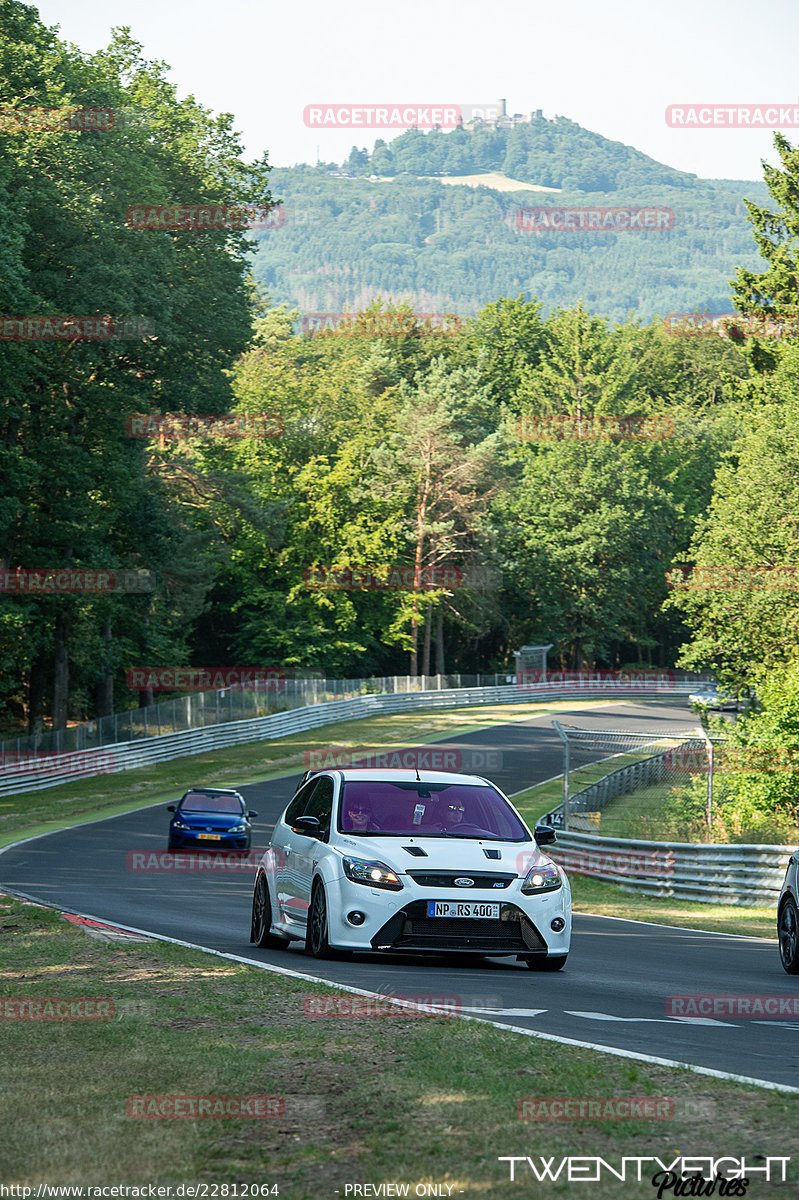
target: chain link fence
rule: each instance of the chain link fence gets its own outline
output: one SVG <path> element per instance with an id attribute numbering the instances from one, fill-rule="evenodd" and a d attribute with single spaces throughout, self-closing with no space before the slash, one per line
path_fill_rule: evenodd
<path id="1" fill-rule="evenodd" d="M 705 729 L 700 725 L 669 730 L 609 731 L 552 722 L 563 743 L 562 802 L 544 818 L 561 830 L 607 837 L 682 842 L 750 843 L 792 841 L 799 833 L 794 814 L 799 806 L 799 751 L 758 745 L 737 746 L 734 727 Z"/>
<path id="2" fill-rule="evenodd" d="M 669 804 L 687 790 L 695 794 L 697 775 L 705 779 L 705 802 L 712 804 L 712 774 L 708 777 L 708 740 L 700 726 L 665 732 L 658 730 L 636 732 L 580 728 L 554 721 L 554 726 L 563 744 L 563 789 L 561 804 L 550 811 L 544 819 L 564 831 L 599 834 L 612 837 L 647 838 L 663 832 L 661 825 Z"/>
<path id="3" fill-rule="evenodd" d="M 472 675 L 399 676 L 355 679 L 270 679 L 182 696 L 59 730 L 7 740 L 0 743 L 0 764 L 27 755 L 48 755 L 86 751 L 112 745 L 264 716 L 297 708 L 366 695 L 419 692 L 460 688 L 505 686 L 514 682 L 513 674 L 484 673 Z"/>

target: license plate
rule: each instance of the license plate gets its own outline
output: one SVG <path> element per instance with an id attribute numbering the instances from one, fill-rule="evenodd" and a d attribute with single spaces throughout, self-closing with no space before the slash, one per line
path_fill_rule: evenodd
<path id="1" fill-rule="evenodd" d="M 221 835 L 212 833 L 199 832 L 197 835 L 198 839 L 219 841 L 221 839 Z"/>
<path id="2" fill-rule="evenodd" d="M 500 919 L 500 905 L 496 903 L 490 903 L 474 901 L 453 902 L 437 901 L 428 901 L 428 917 L 441 917 L 493 919 Z"/>

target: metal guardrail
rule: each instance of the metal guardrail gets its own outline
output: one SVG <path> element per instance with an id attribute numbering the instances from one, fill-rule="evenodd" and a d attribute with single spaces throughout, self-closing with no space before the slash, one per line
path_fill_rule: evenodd
<path id="1" fill-rule="evenodd" d="M 775 845 L 670 843 L 611 838 L 559 831 L 556 844 L 546 850 L 567 872 L 587 875 L 620 885 L 628 890 L 644 892 L 654 896 L 743 906 L 752 905 L 776 906 L 786 868 L 795 847 Z"/>
<path id="2" fill-rule="evenodd" d="M 0 764 L 0 796 L 46 789 L 71 780 L 116 773 L 155 763 L 255 741 L 272 739 L 330 723 L 421 708 L 454 707 L 483 704 L 544 702 L 575 698 L 574 690 L 549 688 L 544 684 L 534 688 L 511 685 L 361 695 L 349 699 L 307 705 L 285 712 L 129 741 L 73 753 L 32 757 L 25 762 Z M 613 691 L 617 698 L 651 699 L 653 695 L 632 687 Z M 669 692 L 674 696 L 686 695 L 695 684 L 687 682 Z M 582 689 L 579 694 L 584 699 L 594 698 L 589 690 Z M 599 694 L 607 697 L 608 689 L 600 689 Z M 662 696 L 660 689 L 654 695 Z"/>
<path id="3" fill-rule="evenodd" d="M 516 682 L 507 672 L 475 675 L 395 676 L 346 679 L 308 678 L 273 678 L 199 691 L 52 731 L 45 731 L 0 742 L 0 762 L 26 754 L 63 754 L 94 749 L 199 728 L 256 718 L 280 711 L 365 695 L 418 692 L 456 688 L 496 686 Z"/>

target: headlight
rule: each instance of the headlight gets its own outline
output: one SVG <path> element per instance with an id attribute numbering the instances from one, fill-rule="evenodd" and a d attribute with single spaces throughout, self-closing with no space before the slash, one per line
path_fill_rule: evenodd
<path id="1" fill-rule="evenodd" d="M 180 820 L 175 818 L 172 823 L 174 828 L 182 830 L 189 830 L 191 827 Z"/>
<path id="2" fill-rule="evenodd" d="M 543 865 L 536 866 L 530 869 L 521 887 L 522 894 L 537 894 L 554 890 L 562 887 L 562 878 L 553 863 L 549 862 Z"/>
<path id="3" fill-rule="evenodd" d="M 398 891 L 403 889 L 403 885 L 395 872 L 384 863 L 377 861 L 370 861 L 344 857 L 343 862 L 343 867 L 346 877 L 356 883 L 384 889 Z"/>
<path id="4" fill-rule="evenodd" d="M 247 828 L 245 824 L 240 824 L 230 828 L 228 832 L 232 834 L 245 833 Z"/>

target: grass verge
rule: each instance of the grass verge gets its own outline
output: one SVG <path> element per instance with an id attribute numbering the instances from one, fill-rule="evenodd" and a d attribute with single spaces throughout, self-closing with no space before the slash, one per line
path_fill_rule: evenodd
<path id="1" fill-rule="evenodd" d="M 308 1018 L 303 1007 L 306 996 L 342 996 L 340 992 L 169 945 L 104 943 L 89 937 L 52 912 L 0 896 L 0 932 L 5 943 L 0 985 L 2 997 L 109 997 L 116 1008 L 111 1021 L 0 1021 L 0 1094 L 5 1098 L 0 1156 L 0 1179 L 27 1185 L 192 1184 L 226 1185 L 274 1184 L 290 1200 L 344 1196 L 346 1184 L 388 1182 L 439 1186 L 437 1195 L 509 1197 L 530 1196 L 529 1177 L 512 1185 L 499 1155 L 598 1156 L 617 1164 L 621 1156 L 747 1156 L 786 1156 L 799 1113 L 799 1098 L 532 1039 L 454 1018 Z M 286 1110 L 280 1119 L 136 1119 L 127 1115 L 128 1099 L 137 1096 L 265 1095 L 282 1097 Z M 518 1105 L 527 1098 L 644 1097 L 667 1099 L 658 1120 L 519 1120 Z M 590 1189 L 595 1200 L 630 1196 L 631 1184 L 604 1178 Z M 546 1195 L 564 1196 L 571 1185 L 562 1180 L 544 1185 Z M 542 1007 L 549 979 L 530 977 Z M 799 1184 L 796 1166 L 790 1167 L 786 1195 Z"/>
<path id="2" fill-rule="evenodd" d="M 594 878 L 569 873 L 575 912 L 579 912 L 738 935 L 770 938 L 776 942 L 776 907 L 707 904 L 664 897 L 660 898 L 637 894 L 614 884 L 604 883 Z"/>

